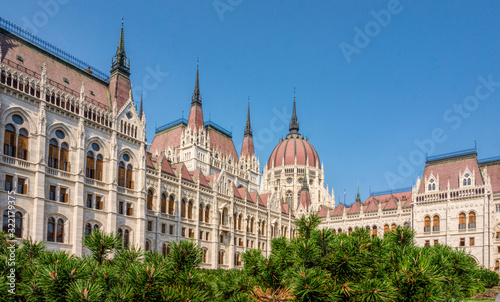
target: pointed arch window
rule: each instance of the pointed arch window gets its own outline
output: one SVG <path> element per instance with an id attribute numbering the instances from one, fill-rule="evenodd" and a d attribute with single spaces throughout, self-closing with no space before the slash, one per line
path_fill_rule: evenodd
<path id="1" fill-rule="evenodd" d="M 92 150 L 87 152 L 86 165 L 86 177 L 102 181 L 103 173 L 103 158 L 102 154 L 97 153 L 100 151 L 100 147 L 97 143 L 93 143 L 91 146 Z"/>
<path id="2" fill-rule="evenodd" d="M 203 263 L 207 263 L 207 249 L 202 249 L 202 259 Z"/>
<path id="3" fill-rule="evenodd" d="M 8 234 L 12 234 L 12 227 L 11 229 L 12 222 L 12 218 L 14 218 L 14 233 L 13 233 L 17 238 L 21 238 L 22 236 L 23 222 L 23 215 L 20 211 L 15 212 L 14 217 L 11 216 L 12 212 L 5 210 L 3 213 L 3 224 L 2 229 L 4 233 Z"/>
<path id="4" fill-rule="evenodd" d="M 166 213 L 167 209 L 167 198 L 165 193 L 164 192 L 161 196 L 161 205 L 160 207 L 161 213 Z"/>
<path id="5" fill-rule="evenodd" d="M 173 215 L 174 215 L 174 199 L 173 195 L 170 195 L 169 197 L 168 210 L 168 214 Z"/>
<path id="6" fill-rule="evenodd" d="M 469 221 L 468 228 L 471 229 L 475 229 L 476 227 L 476 216 L 475 212 L 470 212 L 469 215 Z"/>
<path id="7" fill-rule="evenodd" d="M 149 210 L 153 210 L 153 194 L 152 190 L 148 190 L 147 193 L 147 209 Z"/>
<path id="8" fill-rule="evenodd" d="M 389 225 L 387 224 L 385 225 L 384 226 L 384 234 L 387 234 L 389 231 Z"/>
<path id="9" fill-rule="evenodd" d="M 204 220 L 204 207 L 202 203 L 200 203 L 199 206 L 199 216 L 198 214 L 199 221 L 203 222 Z"/>
<path id="10" fill-rule="evenodd" d="M 376 237 L 377 235 L 377 227 L 375 224 L 372 228 L 372 237 Z"/>
<path id="11" fill-rule="evenodd" d="M 92 227 L 90 223 L 87 223 L 85 227 L 85 233 L 86 235 L 90 235 L 92 232 Z"/>
<path id="12" fill-rule="evenodd" d="M 188 203 L 188 219 L 192 219 L 193 217 L 192 218 L 193 214 L 193 202 L 190 200 Z"/>
<path id="13" fill-rule="evenodd" d="M 293 199 L 293 195 L 292 191 L 287 191 L 286 194 L 286 203 L 290 205 L 292 204 Z"/>
<path id="14" fill-rule="evenodd" d="M 459 225 L 458 225 L 460 230 L 465 230 L 466 228 L 466 214 L 464 213 L 460 213 L 459 216 Z"/>
<path id="15" fill-rule="evenodd" d="M 209 223 L 210 211 L 210 209 L 208 205 L 206 205 L 205 210 L 205 223 Z"/>
<path id="16" fill-rule="evenodd" d="M 7 124 L 5 129 L 4 136 L 4 154 L 8 156 L 15 157 L 25 160 L 27 160 L 28 156 L 28 131 L 24 128 L 20 128 L 18 132 L 16 127 L 21 127 L 24 123 L 24 119 L 20 116 L 16 114 L 12 116 L 12 120 L 14 124 Z"/>
<path id="17" fill-rule="evenodd" d="M 59 169 L 59 170 L 68 171 L 70 170 L 69 155 L 69 147 L 67 143 L 63 142 L 59 145 L 58 139 L 52 138 L 49 142 L 49 157 L 48 164 L 50 168 Z M 64 138 L 64 134 L 59 130 L 56 131 L 56 136 Z M 61 133 L 58 136 L 57 133 Z"/>
<path id="18" fill-rule="evenodd" d="M 181 217 L 185 218 L 186 216 L 186 200 L 184 199 L 182 199 L 181 204 Z"/>
<path id="19" fill-rule="evenodd" d="M 440 231 L 440 219 L 438 215 L 434 215 L 433 220 L 433 231 L 436 232 Z"/>
<path id="20" fill-rule="evenodd" d="M 129 163 L 130 159 L 129 155 L 123 153 L 122 158 L 123 159 L 119 162 L 118 181 L 118 185 L 130 189 L 134 189 L 133 172 L 133 166 Z"/>
<path id="21" fill-rule="evenodd" d="M 427 215 L 424 219 L 424 232 L 430 232 L 431 230 L 431 218 L 428 216 Z"/>
<path id="22" fill-rule="evenodd" d="M 62 243 L 64 238 L 64 222 L 60 217 L 57 221 L 56 239 L 56 242 Z"/>
<path id="23" fill-rule="evenodd" d="M 47 229 L 47 241 L 50 242 L 54 242 L 55 220 L 55 219 L 51 217 L 48 218 Z"/>
<path id="24" fill-rule="evenodd" d="M 392 224 L 391 226 L 391 230 L 394 231 L 395 231 L 397 226 L 395 225 L 397 224 Z"/>

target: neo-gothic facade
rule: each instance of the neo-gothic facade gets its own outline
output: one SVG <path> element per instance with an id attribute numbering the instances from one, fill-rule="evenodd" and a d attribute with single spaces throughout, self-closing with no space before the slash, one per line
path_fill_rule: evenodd
<path id="1" fill-rule="evenodd" d="M 478 162 L 476 150 L 428 159 L 422 176 L 409 191 L 374 195 L 349 207 L 335 204 L 334 195 L 325 188 L 324 169 L 316 149 L 299 132 L 295 101 L 288 135 L 277 144 L 262 171 L 254 150 L 249 106 L 247 113 L 242 148 L 238 156 L 230 133 L 213 122 L 204 122 L 198 69 L 188 118 L 175 121 L 157 129 L 151 146 L 146 150 L 146 116 L 142 109 L 142 98 L 137 111 L 131 94 L 130 65 L 126 57 L 123 26 L 120 33 L 119 42 L 109 75 L 75 61 L 56 49 L 26 36 L 19 28 L 0 19 L 0 139 L 3 143 L 0 165 L 0 199 L 3 227 L 10 218 L 16 221 L 15 236 L 46 241 L 48 249 L 65 250 L 80 256 L 87 252 L 82 243 L 83 237 L 96 228 L 122 234 L 123 244 L 168 253 L 168 242 L 181 239 L 194 240 L 203 250 L 203 265 L 208 268 L 229 268 L 241 266 L 241 253 L 250 248 L 258 248 L 269 254 L 271 239 L 277 236 L 295 237 L 294 219 L 304 214 L 316 211 L 322 219 L 321 227 L 333 228 L 338 232 L 349 232 L 358 227 L 368 228 L 373 235 L 380 236 L 399 225 L 414 228 L 418 245 L 447 244 L 456 247 L 464 246 L 478 262 L 488 267 L 500 267 L 500 158 Z"/>

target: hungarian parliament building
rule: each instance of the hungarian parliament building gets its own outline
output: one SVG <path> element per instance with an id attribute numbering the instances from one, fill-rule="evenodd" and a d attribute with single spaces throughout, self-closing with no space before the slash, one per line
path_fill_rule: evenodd
<path id="1" fill-rule="evenodd" d="M 117 49 L 109 73 L 103 73 L 0 17 L 0 139 L 3 143 L 0 164 L 0 209 L 3 214 L 3 230 L 7 233 L 9 220 L 14 219 L 16 237 L 45 241 L 48 249 L 65 251 L 80 256 L 89 252 L 83 244 L 83 237 L 96 229 L 121 234 L 123 246 L 131 246 L 167 254 L 169 241 L 192 240 L 203 250 L 203 268 L 236 268 L 242 265 L 242 253 L 248 249 L 259 249 L 269 256 L 272 238 L 298 236 L 294 221 L 305 214 L 316 213 L 321 217 L 321 228 L 332 228 L 337 233 L 350 233 L 356 228 L 365 228 L 374 236 L 382 236 L 400 226 L 412 227 L 419 246 L 442 244 L 466 249 L 480 265 L 493 269 L 500 269 L 500 157 L 478 161 L 476 149 L 427 158 L 422 175 L 411 188 L 372 195 L 363 201 L 358 198 L 350 207 L 337 204 L 333 195 L 325 186 L 324 169 L 318 153 L 310 141 L 300 134 L 294 98 L 288 134 L 278 142 L 264 166 L 260 164 L 254 149 L 250 110 L 241 113 L 242 125 L 246 116 L 242 147 L 238 154 L 232 139 L 232 133 L 204 118 L 198 69 L 196 73 L 193 95 L 176 103 L 190 108 L 188 119 L 179 119 L 156 129 L 154 138 L 149 146 L 146 141 L 146 118 L 141 99 L 136 107 L 131 91 L 130 64 L 126 55 L 123 25 L 120 32 Z"/>

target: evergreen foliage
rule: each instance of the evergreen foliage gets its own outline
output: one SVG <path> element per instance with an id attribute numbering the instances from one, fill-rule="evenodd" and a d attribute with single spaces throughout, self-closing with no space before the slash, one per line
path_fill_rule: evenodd
<path id="1" fill-rule="evenodd" d="M 366 229 L 357 229 L 351 234 L 337 234 L 331 229 L 318 230 L 319 218 L 314 214 L 296 221 L 300 237 L 289 240 L 283 237 L 272 239 L 272 252 L 266 258 L 259 249 L 248 250 L 241 256 L 244 264 L 241 270 L 215 270 L 201 269 L 202 251 L 193 241 L 170 242 L 168 255 L 132 248 L 121 249 L 121 239 L 113 234 L 104 234 L 96 230 L 84 239 L 84 244 L 91 251 L 90 255 L 80 258 L 61 251 L 46 250 L 44 243 L 25 240 L 15 246 L 16 261 L 13 267 L 9 262 L 10 250 L 6 235 L 0 234 L 0 301 L 180 301 L 459 301 L 498 284 L 499 278 L 496 273 L 478 266 L 470 255 L 462 250 L 440 245 L 429 247 L 417 247 L 414 243 L 414 231 L 401 227 L 388 233 L 382 238 L 372 237 Z M 15 268 L 16 295 L 8 294 L 10 268 Z"/>

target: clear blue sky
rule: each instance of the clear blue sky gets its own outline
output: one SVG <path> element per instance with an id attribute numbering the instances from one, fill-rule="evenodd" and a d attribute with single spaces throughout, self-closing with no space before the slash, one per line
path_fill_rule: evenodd
<path id="1" fill-rule="evenodd" d="M 139 99 L 140 86 L 149 86 L 145 93 L 148 141 L 152 142 L 155 127 L 187 115 L 194 84 L 196 57 L 200 58 L 200 81 L 205 117 L 232 131 L 234 142 L 239 153 L 245 124 L 247 99 L 250 95 L 252 121 L 258 156 L 263 167 L 279 138 L 286 135 L 295 85 L 300 130 L 316 148 L 324 164 L 326 183 L 334 187 L 337 199 L 347 188 L 347 203 L 353 202 L 358 182 L 363 200 L 368 197 L 370 187 L 374 191 L 410 186 L 423 171 L 424 165 L 416 140 L 433 139 L 432 131 L 436 131 L 432 155 L 473 148 L 476 140 L 480 159 L 500 155 L 499 127 L 500 75 L 500 3 L 493 1 L 339 1 L 260 1 L 238 0 L 203 1 L 96 1 L 42 0 L 13 2 L 2 6 L 1 16 L 21 26 L 32 23 L 37 35 L 102 70 L 109 73 L 111 57 L 116 50 L 121 18 L 125 20 L 126 53 L 130 59 L 135 100 Z M 169 73 L 159 79 L 158 85 L 143 85 L 151 69 Z M 286 124 L 278 118 L 283 111 L 287 114 Z M 405 170 L 399 169 L 403 161 L 409 161 Z M 480 83 L 490 81 L 487 87 Z"/>

